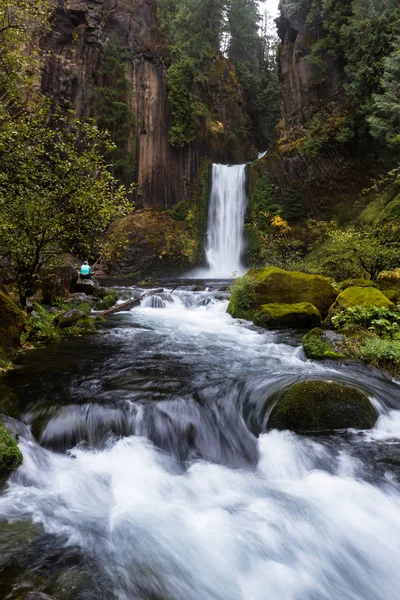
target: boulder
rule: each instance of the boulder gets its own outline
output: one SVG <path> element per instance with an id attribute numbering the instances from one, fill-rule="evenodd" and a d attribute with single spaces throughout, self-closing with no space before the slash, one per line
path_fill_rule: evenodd
<path id="1" fill-rule="evenodd" d="M 388 289 L 386 290 L 382 290 L 382 292 L 386 298 L 395 304 L 397 304 L 399 301 L 399 291 L 395 289 Z"/>
<path id="2" fill-rule="evenodd" d="M 344 335 L 328 330 L 324 330 L 320 328 L 314 328 L 302 337 L 303 348 L 307 358 L 314 359 L 342 359 L 346 356 L 340 351 L 341 344 L 344 340 Z"/>
<path id="3" fill-rule="evenodd" d="M 82 320 L 87 318 L 87 315 L 82 311 L 75 309 L 70 309 L 55 318 L 55 321 L 60 328 L 66 328 L 71 326 Z"/>
<path id="4" fill-rule="evenodd" d="M 78 272 L 72 264 L 65 264 L 47 270 L 43 273 L 40 286 L 42 295 L 43 302 L 52 304 L 54 302 L 65 297 L 69 292 L 73 292 L 78 278 Z"/>
<path id="5" fill-rule="evenodd" d="M 269 267 L 264 269 L 250 269 L 243 278 L 239 278 L 233 287 L 228 311 L 232 316 L 242 318 L 252 318 L 253 314 L 261 305 L 274 303 L 285 304 L 310 303 L 318 309 L 324 318 L 336 298 L 337 294 L 328 279 L 317 275 L 311 275 L 294 271 L 288 271 L 275 267 Z"/>
<path id="6" fill-rule="evenodd" d="M 366 395 L 357 389 L 327 380 L 312 380 L 302 382 L 292 386 L 284 392 L 273 409 L 268 421 L 268 428 L 284 430 L 288 429 L 300 434 L 313 433 L 325 433 L 347 428 L 366 429 L 372 428 L 378 418 L 370 401 Z"/>
<path id="7" fill-rule="evenodd" d="M 6 477 L 22 463 L 23 458 L 16 441 L 9 432 L 7 428 L 0 421 L 0 478 Z"/>
<path id="8" fill-rule="evenodd" d="M 274 303 L 270 304 L 264 304 L 254 313 L 253 320 L 255 324 L 269 329 L 292 328 L 308 328 L 318 326 L 321 322 L 321 315 L 318 309 L 310 303 L 304 302 L 303 303 L 283 304 Z"/>
<path id="9" fill-rule="evenodd" d="M 0 291 L 0 355 L 2 351 L 6 355 L 12 350 L 18 347 L 21 334 L 23 331 L 26 319 L 25 313 L 4 293 Z"/>
<path id="10" fill-rule="evenodd" d="M 87 295 L 95 295 L 95 292 L 98 287 L 98 284 L 92 280 L 88 279 L 86 280 L 81 280 L 76 283 L 75 287 L 75 291 L 78 293 L 84 293 Z"/>
<path id="11" fill-rule="evenodd" d="M 359 279 L 348 279 L 343 282 L 340 286 L 340 290 L 344 290 L 350 287 L 371 287 L 378 288 L 378 286 L 375 282 L 371 280 Z"/>
<path id="12" fill-rule="evenodd" d="M 19 597 L 19 600 L 56 600 L 52 597 L 48 596 L 48 595 L 41 592 L 29 592 Z"/>
<path id="13" fill-rule="evenodd" d="M 115 305 L 118 299 L 118 295 L 116 291 L 114 290 L 107 290 L 108 293 L 97 303 L 95 309 L 98 310 L 106 310 L 110 308 Z"/>
<path id="14" fill-rule="evenodd" d="M 362 306 L 366 308 L 371 308 L 375 306 L 389 308 L 393 310 L 395 309 L 395 305 L 380 291 L 373 287 L 359 287 L 350 287 L 340 293 L 335 302 L 331 307 L 329 311 L 329 318 L 339 313 L 344 309 L 357 306 Z"/>

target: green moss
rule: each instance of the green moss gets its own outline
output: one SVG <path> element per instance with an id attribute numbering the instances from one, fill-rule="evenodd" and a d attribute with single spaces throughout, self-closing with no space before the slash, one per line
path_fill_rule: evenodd
<path id="1" fill-rule="evenodd" d="M 0 350 L 4 355 L 5 358 L 10 351 L 18 347 L 21 334 L 25 325 L 26 317 L 25 313 L 4 293 L 0 291 Z"/>
<path id="2" fill-rule="evenodd" d="M 230 301 L 228 305 L 227 312 L 231 315 L 236 318 L 252 319 L 256 302 L 255 290 L 256 288 L 256 281 L 254 277 L 248 274 L 243 277 L 237 278 L 233 283 Z"/>
<path id="3" fill-rule="evenodd" d="M 363 210 L 357 220 L 364 224 L 373 224 L 378 218 L 380 214 L 384 209 L 387 202 L 387 198 L 384 194 L 375 199 L 367 205 L 367 207 Z"/>
<path id="4" fill-rule="evenodd" d="M 326 337 L 326 332 L 319 328 L 314 328 L 303 337 L 302 340 L 303 348 L 307 358 L 314 359 L 342 359 L 346 356 L 341 352 L 337 351 L 335 348 L 334 342 L 330 340 Z"/>
<path id="5" fill-rule="evenodd" d="M 314 380 L 302 382 L 291 387 L 285 391 L 272 411 L 268 423 L 268 428 L 289 429 L 298 433 L 318 433 L 348 428 L 367 429 L 372 428 L 377 418 L 374 408 L 367 397 L 359 390 L 328 381 Z"/>
<path id="6" fill-rule="evenodd" d="M 102 298 L 101 302 L 97 303 L 96 306 L 96 310 L 106 310 L 110 308 L 115 305 L 118 299 L 118 293 L 113 290 L 108 290 L 108 293 Z"/>
<path id="7" fill-rule="evenodd" d="M 0 421 L 0 477 L 8 476 L 11 472 L 21 465 L 23 458 L 16 441 L 11 435 L 5 426 Z"/>
<path id="8" fill-rule="evenodd" d="M 322 322 L 320 313 L 316 307 L 310 303 L 304 302 L 305 303 L 282 304 L 272 303 L 263 305 L 255 313 L 253 319 L 255 324 L 264 327 L 272 329 L 285 328 L 305 328 L 314 327 Z"/>
<path id="9" fill-rule="evenodd" d="M 345 290 L 337 297 L 336 301 L 329 310 L 329 318 L 330 318 L 345 309 L 357 306 L 361 306 L 366 308 L 370 308 L 375 306 L 395 309 L 395 305 L 381 292 L 377 289 L 372 287 L 350 287 Z"/>
<path id="10" fill-rule="evenodd" d="M 378 216 L 377 221 L 379 223 L 383 223 L 387 222 L 400 220 L 400 194 L 390 202 L 385 207 Z"/>
<path id="11" fill-rule="evenodd" d="M 344 291 L 346 289 L 350 287 L 371 287 L 378 288 L 378 286 L 375 282 L 371 280 L 359 279 L 348 279 L 343 282 L 340 286 L 340 290 Z"/>
<path id="12" fill-rule="evenodd" d="M 294 304 L 306 302 L 313 304 L 320 312 L 322 316 L 326 315 L 337 294 L 331 284 L 326 278 L 316 275 L 311 275 L 294 271 L 288 271 L 275 267 L 270 267 L 263 269 L 252 269 L 242 278 L 241 287 L 246 291 L 247 297 L 245 302 L 247 314 L 252 314 L 260 305 L 273 303 L 284 304 Z M 242 290 L 233 288 L 232 297 L 228 310 L 232 316 L 243 316 L 236 313 L 235 309 L 241 301 Z M 248 286 L 244 285 L 247 281 L 251 282 L 252 294 L 247 293 Z"/>
<path id="13" fill-rule="evenodd" d="M 395 304 L 397 304 L 399 300 L 399 291 L 395 289 L 390 289 L 386 290 L 382 290 L 382 292 L 386 297 L 389 300 Z"/>

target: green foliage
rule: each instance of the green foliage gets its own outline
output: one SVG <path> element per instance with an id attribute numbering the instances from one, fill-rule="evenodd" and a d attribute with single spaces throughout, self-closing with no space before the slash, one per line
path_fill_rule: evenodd
<path id="1" fill-rule="evenodd" d="M 96 104 L 97 121 L 99 128 L 108 131 L 114 145 L 107 150 L 106 155 L 111 163 L 113 175 L 124 182 L 131 183 L 134 172 L 134 140 L 132 136 L 132 129 L 137 122 L 137 119 L 130 107 L 130 101 L 131 97 L 128 80 L 126 76 L 126 68 L 130 58 L 129 53 L 124 50 L 117 34 L 112 33 L 101 50 L 100 66 L 97 72 L 99 83 L 94 89 Z"/>
<path id="2" fill-rule="evenodd" d="M 400 340 L 382 339 L 374 337 L 370 339 L 367 339 L 360 349 L 360 354 L 362 359 L 375 366 L 384 368 L 398 375 L 400 366 Z"/>
<path id="3" fill-rule="evenodd" d="M 188 217 L 190 210 L 190 206 L 187 200 L 182 200 L 172 207 L 169 212 L 171 218 L 177 221 L 185 221 Z"/>
<path id="4" fill-rule="evenodd" d="M 11 259 L 14 266 L 21 302 L 35 291 L 42 268 L 53 262 L 58 253 L 68 250 L 84 253 L 89 256 L 98 250 L 99 235 L 105 230 L 113 218 L 123 214 L 129 209 L 125 187 L 118 184 L 109 172 L 101 154 L 102 150 L 113 147 L 106 134 L 102 133 L 91 123 L 78 121 L 72 114 L 67 116 L 51 115 L 51 128 L 48 124 L 50 116 L 49 109 L 44 105 L 31 112 L 25 112 L 12 119 L 4 106 L 0 104 L 0 252 L 4 259 Z"/>
<path id="5" fill-rule="evenodd" d="M 364 307 L 366 306 L 355 306 L 346 309 L 332 318 L 332 322 L 335 328 L 340 329 L 354 325 L 360 325 L 366 329 L 373 332 L 382 337 L 387 338 L 392 338 L 400 332 L 400 306 L 394 310 L 380 306 Z"/>
<path id="6" fill-rule="evenodd" d="M 305 335 L 303 336 L 302 341 L 303 348 L 307 358 L 314 359 L 341 359 L 346 358 L 344 354 L 336 349 L 334 342 L 327 338 L 326 332 L 319 328 L 314 328 Z"/>
<path id="7" fill-rule="evenodd" d="M 228 313 L 237 318 L 245 318 L 249 319 L 252 318 L 254 307 L 256 303 L 256 296 L 255 294 L 257 281 L 256 277 L 247 274 L 246 276 L 237 278 L 234 281 L 232 288 L 231 296 L 227 311 Z"/>
<path id="8" fill-rule="evenodd" d="M 10 473 L 21 465 L 23 459 L 22 454 L 18 447 L 16 440 L 11 435 L 1 421 L 0 423 L 0 477 L 2 478 L 9 475 Z"/>

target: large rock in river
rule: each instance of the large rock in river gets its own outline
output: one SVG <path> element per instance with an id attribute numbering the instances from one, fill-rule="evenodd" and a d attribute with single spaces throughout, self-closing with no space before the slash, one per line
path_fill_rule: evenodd
<path id="1" fill-rule="evenodd" d="M 324 318 L 337 295 L 329 280 L 321 276 L 292 271 L 288 271 L 275 267 L 269 267 L 264 269 L 252 269 L 242 278 L 236 281 L 233 287 L 231 299 L 227 310 L 232 316 L 242 318 L 252 318 L 254 313 L 261 305 L 274 303 L 285 304 L 310 303 L 316 307 Z"/>
<path id="2" fill-rule="evenodd" d="M 305 303 L 283 304 L 274 303 L 262 305 L 254 314 L 253 320 L 255 324 L 269 329 L 292 328 L 301 328 L 305 329 L 315 327 L 321 323 L 321 316 L 319 311 L 315 306 L 310 303 L 304 302 Z"/>
<path id="3" fill-rule="evenodd" d="M 370 429 L 375 424 L 377 416 L 369 398 L 359 390 L 329 381 L 316 380 L 302 382 L 294 385 L 285 391 L 272 411 L 268 421 L 268 429 L 288 429 L 298 433 L 323 433 L 345 428 Z"/>

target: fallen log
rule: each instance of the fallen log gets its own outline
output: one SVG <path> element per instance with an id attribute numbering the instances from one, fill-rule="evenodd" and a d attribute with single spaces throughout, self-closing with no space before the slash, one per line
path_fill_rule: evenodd
<path id="1" fill-rule="evenodd" d="M 113 307 L 97 314 L 100 316 L 105 317 L 110 315 L 121 311 L 128 310 L 136 306 L 140 305 L 141 301 L 145 298 L 152 295 L 163 292 L 165 288 L 157 288 L 157 289 L 146 292 L 137 298 L 131 299 L 123 303 L 116 305 Z"/>

